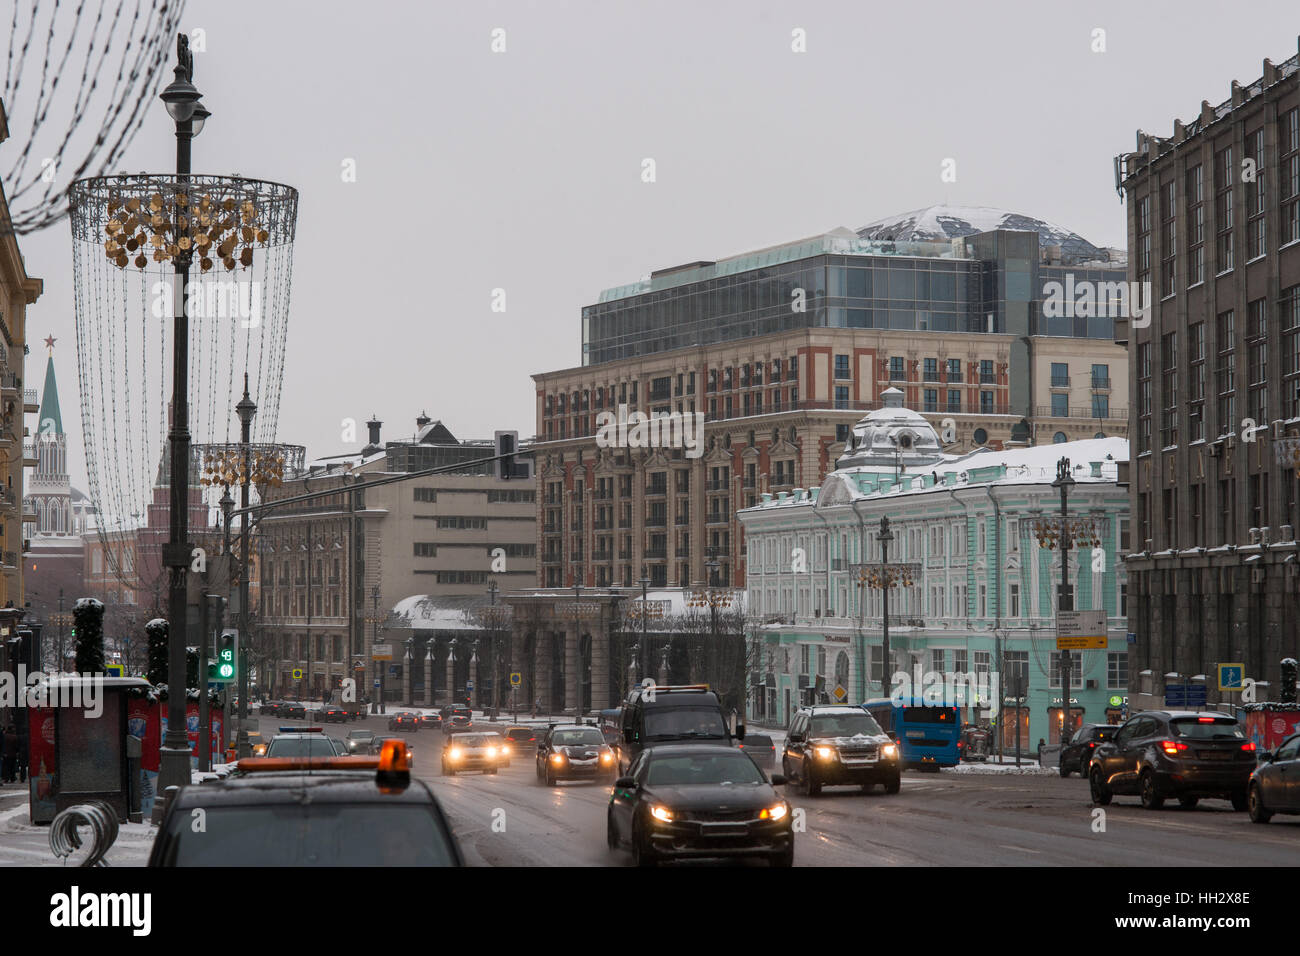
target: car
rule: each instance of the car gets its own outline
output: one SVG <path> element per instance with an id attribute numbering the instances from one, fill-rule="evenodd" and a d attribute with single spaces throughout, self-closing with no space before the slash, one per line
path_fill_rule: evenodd
<path id="1" fill-rule="evenodd" d="M 259 731 L 248 731 L 247 736 L 253 756 L 264 756 L 268 743 Z"/>
<path id="2" fill-rule="evenodd" d="M 475 732 L 458 734 L 447 739 L 442 752 L 442 775 L 453 776 L 460 772 L 475 770 L 488 774 L 497 774 L 500 765 L 503 741 L 500 735 L 494 732 Z"/>
<path id="3" fill-rule="evenodd" d="M 1300 814 L 1300 734 L 1294 734 L 1283 741 L 1274 752 L 1261 752 L 1259 758 L 1260 762 L 1251 775 L 1248 792 L 1248 812 L 1253 823 L 1263 824 L 1268 822 L 1274 814 Z"/>
<path id="4" fill-rule="evenodd" d="M 430 728 L 431 729 L 441 729 L 442 723 L 442 715 L 438 712 L 424 713 L 420 715 L 420 729 Z"/>
<path id="5" fill-rule="evenodd" d="M 396 741 L 402 744 L 405 748 L 405 753 L 409 764 L 413 767 L 414 763 L 413 750 L 404 738 L 395 737 L 375 736 L 371 742 L 371 755 L 380 755 L 383 751 L 385 743 L 389 741 Z"/>
<path id="6" fill-rule="evenodd" d="M 1093 752 L 1100 743 L 1110 740 L 1119 729 L 1119 725 L 1105 724 L 1085 724 L 1074 734 L 1069 743 L 1060 751 L 1059 770 L 1061 777 L 1068 777 L 1071 772 L 1078 772 L 1081 778 L 1087 779 L 1089 766 Z"/>
<path id="7" fill-rule="evenodd" d="M 666 686 L 649 684 L 634 688 L 629 694 L 620 713 L 619 757 L 620 769 L 627 773 L 631 762 L 643 749 L 664 743 L 690 743 L 734 745 L 745 737 L 744 726 L 734 714 L 730 720 L 724 715 L 720 699 L 707 685 L 684 685 Z"/>
<path id="8" fill-rule="evenodd" d="M 470 708 L 463 706 L 446 707 L 442 712 L 442 720 L 441 729 L 446 733 L 461 730 L 468 730 L 473 728 L 472 712 Z"/>
<path id="9" fill-rule="evenodd" d="M 403 730 L 418 731 L 420 728 L 420 722 L 419 715 L 411 712 L 399 712 L 392 715 L 388 721 L 388 730 Z"/>
<path id="10" fill-rule="evenodd" d="M 378 756 L 243 759 L 232 776 L 200 786 L 183 787 L 169 802 L 149 855 L 149 867 L 283 866 L 464 866 L 462 854 L 443 810 L 428 785 L 412 777 L 399 743 Z M 202 809 L 206 826 L 195 829 L 192 820 Z"/>
<path id="11" fill-rule="evenodd" d="M 333 722 L 344 723 L 349 719 L 347 711 L 341 705 L 326 705 L 319 711 L 320 715 L 320 719 L 324 722 Z"/>
<path id="12" fill-rule="evenodd" d="M 265 701 L 261 707 L 261 716 L 278 716 L 280 705 L 280 701 Z"/>
<path id="13" fill-rule="evenodd" d="M 749 733 L 737 746 L 748 754 L 761 769 L 772 770 L 775 766 L 775 748 L 773 738 L 769 735 Z"/>
<path id="14" fill-rule="evenodd" d="M 644 750 L 633 760 L 629 773 L 616 779 L 607 810 L 607 846 L 613 851 L 628 845 L 636 866 L 653 866 L 661 862 L 694 858 L 759 857 L 779 867 L 793 866 L 794 846 L 791 805 L 774 789 L 785 782 L 780 773 L 769 778 L 745 753 L 729 745 L 707 744 L 662 744 Z"/>
<path id="15" fill-rule="evenodd" d="M 345 747 L 349 754 L 365 755 L 371 753 L 371 746 L 376 736 L 373 730 L 361 728 L 350 731 L 344 741 Z"/>
<path id="16" fill-rule="evenodd" d="M 535 759 L 535 775 L 548 786 L 555 786 L 560 779 L 593 779 L 601 777 L 611 780 L 618 775 L 616 755 L 598 728 L 586 725 L 561 725 L 550 728 L 536 748 Z"/>
<path id="17" fill-rule="evenodd" d="M 290 719 L 306 719 L 306 708 L 304 703 L 300 702 L 286 702 L 277 710 L 277 716 Z"/>
<path id="18" fill-rule="evenodd" d="M 897 794 L 901 786 L 901 766 L 899 746 L 884 732 L 874 718 L 860 707 L 849 705 L 817 705 L 800 708 L 792 720 L 782 757 L 782 770 L 788 781 L 797 781 L 807 796 L 818 796 L 824 786 L 858 785 L 863 792 L 869 792 L 874 785 L 881 784 L 886 794 Z"/>
<path id="19" fill-rule="evenodd" d="M 503 730 L 503 738 L 510 750 L 512 756 L 524 756 L 536 753 L 537 746 L 541 738 L 535 728 L 522 725 L 510 725 Z"/>
<path id="20" fill-rule="evenodd" d="M 1235 811 L 1247 811 L 1250 780 L 1256 766 L 1256 748 L 1239 722 L 1231 715 L 1216 712 L 1166 711 L 1143 711 L 1127 720 L 1109 741 L 1101 742 L 1093 751 L 1089 767 L 1090 792 L 1094 805 L 1107 806 L 1115 795 L 1138 795 L 1144 808 L 1157 810 L 1171 797 L 1176 798 L 1184 809 L 1193 809 L 1201 798 L 1222 798 L 1230 800 Z"/>
<path id="21" fill-rule="evenodd" d="M 345 745 L 340 741 L 325 735 L 322 727 L 305 727 L 281 726 L 279 732 L 268 742 L 264 756 L 271 758 L 344 756 L 347 752 Z"/>

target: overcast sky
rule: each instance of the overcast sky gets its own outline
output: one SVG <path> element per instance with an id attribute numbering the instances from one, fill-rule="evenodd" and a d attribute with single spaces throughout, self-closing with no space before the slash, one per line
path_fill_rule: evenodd
<path id="1" fill-rule="evenodd" d="M 490 437 L 494 429 L 535 430 L 532 374 L 581 364 L 580 309 L 604 289 L 678 263 L 723 257 L 940 202 L 1001 207 L 1055 222 L 1102 246 L 1125 244 L 1125 213 L 1113 187 L 1112 156 L 1133 147 L 1136 128 L 1168 136 L 1175 118 L 1195 119 L 1202 99 L 1227 100 L 1230 80 L 1254 81 L 1266 56 L 1278 62 L 1296 54 L 1300 17 L 1295 2 L 1251 2 L 1248 16 L 1220 3 L 743 2 L 582 2 L 190 0 L 183 26 L 206 31 L 206 51 L 195 55 L 195 83 L 213 114 L 194 146 L 194 170 L 283 181 L 302 191 L 279 439 L 305 445 L 311 457 L 353 450 L 340 442 L 340 420 L 381 417 L 386 439 L 409 436 L 422 409 L 462 437 Z M 30 274 L 45 279 L 45 293 L 28 314 L 28 385 L 40 387 L 48 333 L 59 338 L 56 357 L 74 486 L 87 484 L 79 446 L 70 230 L 66 221 L 20 241 Z M 172 123 L 156 101 L 120 170 L 170 172 L 175 158 Z M 23 117 L 11 117 L 7 151 L 21 148 Z M 494 288 L 506 289 L 506 313 L 490 311 Z M 956 159 L 957 182 L 940 181 L 946 158 Z M 342 182 L 342 163 L 356 160 L 356 183 Z M 645 158 L 655 160 L 657 182 L 641 181 Z M 505 53 L 491 52 L 495 28 L 505 30 Z M 791 51 L 795 29 L 806 32 L 806 53 Z M 1092 52 L 1096 28 L 1105 29 L 1105 53 Z"/>

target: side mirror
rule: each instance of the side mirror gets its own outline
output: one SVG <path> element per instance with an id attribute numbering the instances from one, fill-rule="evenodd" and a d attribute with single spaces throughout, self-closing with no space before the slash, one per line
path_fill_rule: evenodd
<path id="1" fill-rule="evenodd" d="M 771 785 L 775 787 L 785 785 L 786 779 L 784 775 L 779 773 L 775 774 L 772 774 L 770 778 Z"/>
<path id="2" fill-rule="evenodd" d="M 745 724 L 741 723 L 736 726 L 736 736 L 738 740 L 742 741 L 745 739 L 746 731 Z"/>
<path id="3" fill-rule="evenodd" d="M 1275 758 L 1275 754 L 1270 751 L 1263 751 L 1258 756 L 1259 761 L 1269 763 L 1273 762 Z"/>
<path id="4" fill-rule="evenodd" d="M 630 776 L 624 776 L 616 779 L 613 787 L 617 790 L 630 790 L 635 788 L 635 779 Z"/>
<path id="5" fill-rule="evenodd" d="M 788 736 L 788 742 L 797 744 L 798 743 L 803 743 L 805 739 L 802 734 L 792 734 Z"/>

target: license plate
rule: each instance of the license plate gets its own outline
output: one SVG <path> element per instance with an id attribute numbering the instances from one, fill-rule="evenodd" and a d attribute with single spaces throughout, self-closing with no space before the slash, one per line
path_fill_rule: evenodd
<path id="1" fill-rule="evenodd" d="M 1219 751 L 1210 751 L 1208 752 L 1202 752 L 1201 759 L 1217 761 L 1221 761 L 1229 759 L 1232 755 L 1227 752 Z"/>
<path id="2" fill-rule="evenodd" d="M 905 735 L 909 738 L 920 738 L 924 737 L 924 731 L 921 731 L 907 731 Z"/>
<path id="3" fill-rule="evenodd" d="M 703 835 L 707 836 L 722 837 L 743 836 L 748 833 L 748 829 L 745 825 L 727 824 L 703 824 Z"/>

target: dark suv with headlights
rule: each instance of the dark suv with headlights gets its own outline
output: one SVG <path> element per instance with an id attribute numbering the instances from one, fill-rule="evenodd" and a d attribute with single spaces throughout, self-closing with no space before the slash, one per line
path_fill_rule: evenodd
<path id="1" fill-rule="evenodd" d="M 901 783 L 901 767 L 897 745 L 881 728 L 874 718 L 859 707 L 848 705 L 822 705 L 802 708 L 796 713 L 789 729 L 782 758 L 783 773 L 790 783 L 797 782 L 808 795 L 816 797 L 824 786 L 857 785 L 866 793 L 876 784 L 882 784 L 887 794 L 898 794 Z"/>
<path id="2" fill-rule="evenodd" d="M 1230 800 L 1235 811 L 1246 811 L 1248 804 L 1248 785 L 1256 764 L 1256 749 L 1237 720 L 1228 714 L 1179 711 L 1144 711 L 1127 720 L 1111 738 L 1095 747 L 1088 771 L 1093 803 L 1107 806 L 1114 795 L 1137 795 L 1147 809 L 1160 809 L 1167 798 L 1176 798 L 1184 808 L 1193 809 L 1200 798 L 1222 798 Z"/>

